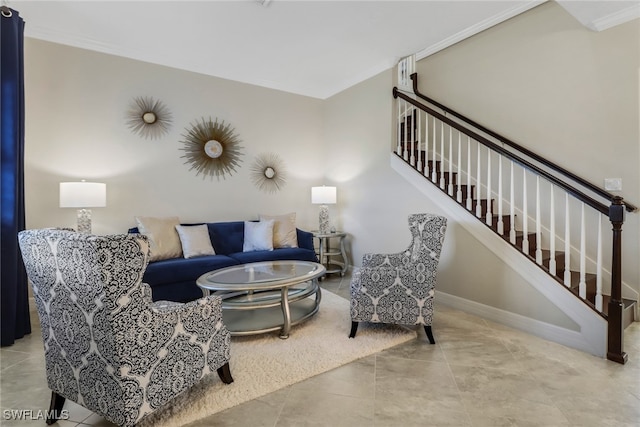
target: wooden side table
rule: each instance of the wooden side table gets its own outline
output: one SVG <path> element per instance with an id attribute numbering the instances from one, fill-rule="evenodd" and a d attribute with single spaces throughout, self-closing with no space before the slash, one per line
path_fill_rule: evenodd
<path id="1" fill-rule="evenodd" d="M 339 273 L 343 277 L 348 268 L 348 263 L 345 246 L 345 240 L 347 233 L 340 231 L 325 233 L 321 233 L 318 231 L 312 231 L 314 238 L 318 240 L 318 250 L 317 254 L 319 259 L 320 264 L 324 265 L 326 269 L 326 273 Z M 333 248 L 331 246 L 331 239 L 339 239 L 338 246 Z"/>

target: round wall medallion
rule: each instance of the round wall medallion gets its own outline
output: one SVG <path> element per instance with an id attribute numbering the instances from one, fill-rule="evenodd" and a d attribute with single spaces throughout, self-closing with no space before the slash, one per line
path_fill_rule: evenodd
<path id="1" fill-rule="evenodd" d="M 182 149 L 185 153 L 182 157 L 186 159 L 185 164 L 191 164 L 190 170 L 196 169 L 196 175 L 203 173 L 203 177 L 209 176 L 219 178 L 226 178 L 227 174 L 231 175 L 242 160 L 242 155 L 239 137 L 234 134 L 234 130 L 229 124 L 225 125 L 224 121 L 220 122 L 216 119 L 214 123 L 210 117 L 207 121 L 203 118 L 199 121 L 191 124 L 191 127 L 186 129 L 187 133 L 183 135 L 184 139 Z"/>
<path id="2" fill-rule="evenodd" d="M 276 173 L 274 169 L 272 167 L 268 166 L 264 171 L 264 174 L 267 179 L 271 179 L 275 177 Z"/>
<path id="3" fill-rule="evenodd" d="M 151 112 L 145 112 L 142 117 L 143 121 L 147 124 L 152 124 L 156 122 L 157 121 L 157 117 L 155 113 Z"/>
<path id="4" fill-rule="evenodd" d="M 286 172 L 284 167 L 284 163 L 277 154 L 271 153 L 265 153 L 257 156 L 251 167 L 251 178 L 253 182 L 259 189 L 270 193 L 274 193 L 281 189 L 286 183 Z"/>
<path id="5" fill-rule="evenodd" d="M 172 119 L 171 114 L 168 109 L 162 102 L 151 97 L 135 97 L 127 114 L 127 124 L 132 131 L 145 138 L 154 139 L 158 138 L 168 132 Z"/>
<path id="6" fill-rule="evenodd" d="M 217 158 L 221 156 L 223 151 L 222 145 L 218 141 L 214 140 L 210 140 L 205 143 L 204 149 L 206 154 L 211 158 Z"/>

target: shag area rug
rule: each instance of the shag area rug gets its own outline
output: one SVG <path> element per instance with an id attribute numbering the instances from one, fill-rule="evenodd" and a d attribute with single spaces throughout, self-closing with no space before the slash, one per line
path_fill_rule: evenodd
<path id="1" fill-rule="evenodd" d="M 144 419 L 140 425 L 145 427 L 152 426 L 172 427 L 181 426 L 264 395 L 390 347 L 416 338 L 416 331 L 405 328 L 389 325 L 379 325 L 373 324 L 361 325 L 355 339 L 348 339 L 351 322 L 348 301 L 330 292 L 323 290 L 320 308 L 315 316 L 292 328 L 288 339 L 280 339 L 277 332 L 252 336 L 232 337 L 230 367 L 234 382 L 229 385 L 223 384 L 215 373 L 205 378 L 187 392 L 176 398 L 170 406 L 155 413 Z"/>

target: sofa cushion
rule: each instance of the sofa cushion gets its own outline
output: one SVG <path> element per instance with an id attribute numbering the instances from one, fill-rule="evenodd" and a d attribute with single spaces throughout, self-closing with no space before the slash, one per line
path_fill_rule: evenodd
<path id="1" fill-rule="evenodd" d="M 244 226 L 244 235 L 243 252 L 260 251 L 266 250 L 269 251 L 273 250 L 273 231 L 275 220 L 267 220 L 265 221 L 253 222 L 245 221 Z"/>
<path id="2" fill-rule="evenodd" d="M 217 255 L 218 254 L 227 255 L 233 253 L 242 252 L 244 239 L 244 221 L 235 221 L 233 222 L 225 222 L 207 223 L 213 247 Z"/>
<path id="3" fill-rule="evenodd" d="M 175 228 L 175 226 L 180 224 L 178 216 L 164 218 L 137 216 L 135 218 L 140 233 L 147 236 L 149 240 L 151 249 L 151 262 L 167 259 L 181 257 L 182 255 L 182 248 L 179 236 Z"/>
<path id="4" fill-rule="evenodd" d="M 260 221 L 270 220 L 274 220 L 273 237 L 273 247 L 277 248 L 298 247 L 296 228 L 296 212 L 280 215 L 259 215 Z"/>
<path id="5" fill-rule="evenodd" d="M 215 253 L 211 243 L 208 228 L 204 223 L 200 225 L 176 225 L 175 228 L 179 235 L 184 257 L 185 259 L 208 255 L 215 255 Z"/>
<path id="6" fill-rule="evenodd" d="M 143 281 L 149 283 L 153 286 L 159 284 L 187 281 L 188 280 L 195 282 L 199 276 L 207 272 L 229 266 L 238 264 L 238 260 L 222 255 L 212 255 L 188 259 L 178 258 L 158 261 L 149 265 L 143 277 Z"/>
<path id="7" fill-rule="evenodd" d="M 296 260 L 317 262 L 315 251 L 309 249 L 299 248 L 281 248 L 270 251 L 238 252 L 228 255 L 240 263 L 244 263 L 279 260 Z"/>

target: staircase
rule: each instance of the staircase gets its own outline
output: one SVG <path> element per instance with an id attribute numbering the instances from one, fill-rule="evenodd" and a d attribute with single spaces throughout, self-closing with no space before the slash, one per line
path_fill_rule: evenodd
<path id="1" fill-rule="evenodd" d="M 405 64 L 399 68 L 399 84 L 403 89 L 394 88 L 393 94 L 397 101 L 397 143 L 394 151 L 395 155 L 477 219 L 561 286 L 565 287 L 588 307 L 608 322 L 607 358 L 624 364 L 628 357 L 622 350 L 624 329 L 634 321 L 637 310 L 637 295 L 633 295 L 633 289 L 624 285 L 621 276 L 621 235 L 624 211 L 635 212 L 637 208 L 618 197 L 605 192 L 578 177 L 420 93 L 417 89 L 417 74 L 411 72 L 414 66 Z M 634 297 L 622 298 L 623 290 Z M 614 231 L 608 231 L 610 222 Z"/>
<path id="2" fill-rule="evenodd" d="M 462 194 L 461 202 L 454 196 L 449 197 L 455 200 L 472 215 L 482 222 L 486 224 L 485 220 L 489 205 L 486 199 L 478 200 L 475 196 L 475 185 L 470 186 L 471 209 L 465 206 L 468 190 L 468 185 L 458 183 L 458 173 L 441 170 L 442 161 L 436 160 L 434 169 L 434 162 L 429 160 L 426 174 L 430 177 L 435 173 L 438 178 L 442 173 L 444 177 L 445 189 L 452 185 L 454 195 L 460 190 Z M 498 221 L 502 221 L 503 230 L 511 230 L 511 215 L 502 215 L 492 214 L 491 225 L 487 225 L 491 230 L 510 244 L 532 262 L 536 264 L 537 233 L 528 231 L 526 243 L 523 249 L 524 232 L 515 228 L 515 243 L 510 243 L 510 236 L 499 231 Z M 597 274 L 586 272 L 585 276 L 586 296 L 585 302 L 596 311 Z M 551 254 L 550 249 L 541 249 L 542 268 L 560 284 L 564 284 L 564 272 L 556 269 L 555 274 L 550 270 Z M 628 327 L 635 319 L 637 301 L 623 297 L 623 328 Z M 579 298 L 580 271 L 570 270 L 569 289 Z M 565 265 L 565 253 L 561 251 L 555 251 L 555 265 Z M 602 313 L 606 316 L 608 312 L 609 295 L 602 294 Z M 490 201 L 492 207 L 491 212 L 495 211 L 495 201 L 493 197 Z M 416 158 L 427 154 L 421 149 L 422 153 L 414 152 Z M 411 166 L 417 171 L 416 165 Z M 401 125 L 405 125 L 404 121 Z"/>

